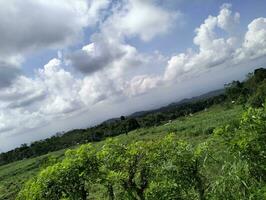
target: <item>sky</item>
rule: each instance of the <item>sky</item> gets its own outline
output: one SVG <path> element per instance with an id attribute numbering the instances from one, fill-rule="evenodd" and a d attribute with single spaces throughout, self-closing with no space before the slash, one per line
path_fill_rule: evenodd
<path id="1" fill-rule="evenodd" d="M 55 1 L 39 0 L 0 0 L 0 152 L 9 150 L 22 144 L 49 137 L 57 132 L 66 131 L 71 129 L 88 127 L 110 118 L 129 114 L 136 111 L 153 109 L 181 99 L 196 96 L 209 91 L 222 88 L 224 84 L 234 80 L 243 80 L 246 74 L 259 67 L 265 67 L 266 55 L 266 1 L 262 0 L 189 0 L 59 0 Z"/>

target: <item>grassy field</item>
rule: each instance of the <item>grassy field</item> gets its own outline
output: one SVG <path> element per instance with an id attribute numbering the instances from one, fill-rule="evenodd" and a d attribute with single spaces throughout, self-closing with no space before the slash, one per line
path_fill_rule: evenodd
<path id="1" fill-rule="evenodd" d="M 127 134 L 122 135 L 115 137 L 120 141 L 125 143 L 140 140 L 156 140 L 161 138 L 169 133 L 175 133 L 176 137 L 183 139 L 188 140 L 193 143 L 197 143 L 205 140 L 212 132 L 214 128 L 219 126 L 238 121 L 241 116 L 243 110 L 240 106 L 236 106 L 230 109 L 226 109 L 221 106 L 215 106 L 209 109 L 195 114 L 191 116 L 183 117 L 177 119 L 171 122 L 166 123 L 160 126 L 143 129 L 143 128 L 133 131 Z M 10 200 L 15 199 L 16 195 L 23 185 L 27 180 L 35 175 L 45 166 L 44 162 L 50 154 L 59 160 L 63 158 L 65 150 L 60 150 L 62 151 L 53 152 L 49 154 L 41 156 L 36 158 L 23 160 L 6 165 L 0 167 L 0 200 Z M 105 142 L 103 141 L 95 143 L 95 145 L 101 145 Z"/>

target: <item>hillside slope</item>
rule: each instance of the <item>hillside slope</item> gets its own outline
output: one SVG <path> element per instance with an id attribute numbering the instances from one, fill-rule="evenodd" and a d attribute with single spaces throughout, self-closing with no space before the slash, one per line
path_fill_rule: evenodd
<path id="1" fill-rule="evenodd" d="M 189 140 L 195 144 L 208 138 L 214 128 L 221 126 L 233 121 L 238 121 L 243 110 L 241 106 L 235 106 L 230 109 L 220 106 L 212 106 L 210 109 L 196 113 L 192 116 L 182 117 L 166 124 L 149 128 L 142 128 L 131 132 L 126 135 L 115 136 L 120 142 L 127 143 L 139 140 L 156 140 L 161 138 L 170 133 L 175 133 L 176 137 Z M 53 159 L 61 160 L 64 154 L 65 150 L 61 150 L 45 155 L 31 159 L 27 159 L 6 165 L 0 167 L 0 200 L 14 200 L 16 195 L 22 187 L 23 183 L 38 173 L 38 171 L 49 164 L 51 155 Z M 99 142 L 95 142 L 94 145 L 102 145 L 104 141 Z"/>

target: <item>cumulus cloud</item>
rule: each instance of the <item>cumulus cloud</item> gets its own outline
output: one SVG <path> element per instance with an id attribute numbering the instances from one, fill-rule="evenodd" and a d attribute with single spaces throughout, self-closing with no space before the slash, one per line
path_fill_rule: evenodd
<path id="1" fill-rule="evenodd" d="M 90 25 L 94 25 L 99 22 L 103 20 L 105 16 L 106 15 L 102 13 L 108 8 L 108 7 L 111 3 L 111 0 L 87 0 L 88 5 L 88 9 L 86 13 L 87 15 L 88 24 Z"/>
<path id="2" fill-rule="evenodd" d="M 248 25 L 248 30 L 245 35 L 244 41 L 241 48 L 238 49 L 236 53 L 237 55 L 237 60 L 249 59 L 253 59 L 266 55 L 266 18 L 258 18 L 254 20 Z"/>
<path id="3" fill-rule="evenodd" d="M 123 46 L 120 44 L 117 45 L 112 41 L 101 38 L 104 40 L 98 40 L 83 47 L 82 49 L 70 54 L 68 57 L 68 59 L 75 68 L 84 73 L 90 73 L 101 70 L 103 68 L 110 66 L 115 60 L 119 59 L 125 55 L 127 50 L 127 46 Z"/>
<path id="4" fill-rule="evenodd" d="M 98 35 L 94 35 L 93 42 L 87 45 L 83 46 L 83 48 L 67 55 L 66 57 L 67 63 L 79 71 L 86 75 L 88 75 L 96 72 L 106 70 L 104 71 L 109 71 L 109 76 L 116 76 L 112 78 L 116 78 L 120 76 L 126 71 L 130 68 L 134 67 L 141 66 L 144 61 L 145 63 L 145 56 L 142 56 L 136 49 L 136 48 L 128 44 L 127 44 L 120 40 L 114 39 L 107 37 L 101 34 L 96 34 Z"/>
<path id="5" fill-rule="evenodd" d="M 132 94 L 141 94 L 146 93 L 153 89 L 162 85 L 167 85 L 182 81 L 186 79 L 190 79 L 213 68 L 238 66 L 242 64 L 251 62 L 255 59 L 266 55 L 266 34 L 266 18 L 258 18 L 252 21 L 248 26 L 248 30 L 241 41 L 241 39 L 235 31 L 240 21 L 240 14 L 231 10 L 232 6 L 229 4 L 225 4 L 221 6 L 221 10 L 217 16 L 209 16 L 199 27 L 194 30 L 196 34 L 193 41 L 197 48 L 195 50 L 189 49 L 185 52 L 173 56 L 169 59 L 163 74 L 159 76 L 149 75 L 150 74 L 134 77 L 129 83 L 128 87 Z M 221 30 L 225 33 L 221 35 Z"/>
<path id="6" fill-rule="evenodd" d="M 35 80 L 28 78 L 24 76 L 18 76 L 16 80 L 8 87 L 4 88 L 0 90 L 0 99 L 1 103 L 7 102 L 5 103 L 10 103 L 13 105 L 19 105 L 19 102 L 25 102 L 32 98 L 36 98 L 40 94 L 44 93 L 44 87 L 40 84 Z"/>
<path id="7" fill-rule="evenodd" d="M 112 99 L 113 97 L 121 95 L 122 91 L 122 89 L 117 82 L 114 81 L 104 74 L 99 74 L 95 75 L 84 78 L 79 94 L 83 103 L 90 106 L 103 101 L 107 99 Z"/>
<path id="8" fill-rule="evenodd" d="M 75 78 L 70 72 L 65 71 L 62 67 L 62 62 L 58 59 L 51 59 L 44 67 L 44 68 L 39 70 L 38 75 L 41 83 L 45 88 L 47 93 L 48 93 L 45 105 L 41 107 L 41 112 L 45 114 L 62 114 L 71 112 L 80 109 L 80 103 L 78 95 L 78 91 L 80 86 L 80 80 Z"/>
<path id="9" fill-rule="evenodd" d="M 132 36 L 136 36 L 140 37 L 143 41 L 149 41 L 157 35 L 165 34 L 169 31 L 174 24 L 175 20 L 180 18 L 182 16 L 181 12 L 177 11 L 173 12 L 165 9 L 157 5 L 155 1 L 147 0 L 126 0 L 124 4 L 121 5 L 114 9 L 114 13 L 105 23 L 103 27 L 104 31 L 111 32 L 108 30 L 113 30 L 114 33 L 119 35 L 131 37 Z"/>
<path id="10" fill-rule="evenodd" d="M 238 44 L 239 43 L 237 39 L 231 32 L 235 26 L 239 23 L 239 13 L 233 13 L 230 9 L 230 5 L 227 4 L 222 6 L 220 12 L 218 16 L 209 16 L 195 31 L 196 35 L 193 40 L 195 45 L 198 47 L 198 51 L 189 50 L 185 53 L 183 53 L 174 56 L 168 61 L 168 65 L 165 72 L 164 77 L 165 80 L 174 80 L 186 73 L 193 71 L 200 71 L 214 67 L 216 67 L 227 62 L 232 59 L 233 54 L 234 54 Z M 215 30 L 219 28 L 227 33 L 230 36 L 224 37 L 219 37 Z"/>
<path id="11" fill-rule="evenodd" d="M 231 9 L 232 5 L 230 4 L 223 4 L 221 7 L 220 13 L 217 17 L 217 25 L 222 29 L 228 31 L 226 32 L 231 32 L 235 30 L 236 30 L 236 25 L 239 23 L 240 19 L 240 14 L 238 12 L 234 13 L 233 13 Z"/>
<path id="12" fill-rule="evenodd" d="M 75 43 L 79 40 L 83 33 L 82 32 L 83 28 L 94 25 L 101 20 L 100 14 L 103 9 L 107 8 L 110 2 L 109 0 L 61 0 L 49 2 L 42 0 L 26 0 L 24 1 L 14 0 L 8 1 L 0 1 L 0 53 L 0 74 L 5 77 L 1 78 L 0 85 L 7 85 L 11 83 L 18 71 L 17 68 L 20 66 L 24 59 L 25 55 L 37 50 L 41 50 L 49 48 L 55 49 L 58 48 L 62 48 Z M 15 69 L 10 63 L 11 63 L 17 67 Z"/>
<path id="13" fill-rule="evenodd" d="M 20 69 L 18 67 L 10 65 L 10 64 L 3 62 L 0 61 L 0 88 L 6 87 L 10 85 L 15 78 L 20 74 Z"/>
<path id="14" fill-rule="evenodd" d="M 20 130 L 31 128 L 35 128 L 57 117 L 64 117 L 81 109 L 81 102 L 79 96 L 80 85 L 81 81 L 75 78 L 68 72 L 63 69 L 61 61 L 57 59 L 51 59 L 43 68 L 38 70 L 34 79 L 26 77 L 21 75 L 9 86 L 0 91 L 0 106 L 3 119 L 5 116 L 4 125 L 2 128 L 10 126 Z M 10 125 L 9 121 L 13 121 Z"/>
<path id="15" fill-rule="evenodd" d="M 141 75 L 140 76 L 136 76 L 132 78 L 129 82 L 126 83 L 126 89 L 125 91 L 128 96 L 135 96 L 139 95 L 144 94 L 148 91 L 157 87 L 161 84 L 162 81 L 160 77 L 159 76 Z"/>
<path id="16" fill-rule="evenodd" d="M 9 1 L 0 1 L 0 28 L 1 34 L 0 41 L 1 45 L 0 50 L 0 54 L 10 54 L 19 53 L 29 50 L 47 47 L 62 47 L 62 45 L 70 44 L 77 39 L 77 38 L 81 33 L 81 29 L 91 24 L 95 24 L 99 19 L 98 13 L 109 4 L 109 0 L 95 0 L 91 1 L 83 0 L 78 0 L 74 1 L 70 0 L 60 0 L 51 2 L 40 0 L 24 0 L 26 1 L 13 0 Z"/>
<path id="17" fill-rule="evenodd" d="M 112 14 L 101 24 L 99 33 L 93 34 L 91 41 L 93 42 L 85 46 L 81 49 L 67 55 L 67 60 L 71 63 L 73 67 L 86 74 L 92 73 L 100 70 L 104 68 L 117 68 L 116 72 L 122 69 L 127 68 L 130 66 L 139 66 L 146 60 L 137 52 L 136 48 L 130 45 L 125 42 L 126 38 L 136 36 L 145 41 L 151 40 L 153 38 L 158 35 L 166 33 L 170 30 L 173 25 L 174 21 L 178 19 L 182 14 L 178 11 L 172 12 L 157 5 L 155 1 L 145 0 L 146 1 L 134 0 L 126 0 L 114 5 Z"/>

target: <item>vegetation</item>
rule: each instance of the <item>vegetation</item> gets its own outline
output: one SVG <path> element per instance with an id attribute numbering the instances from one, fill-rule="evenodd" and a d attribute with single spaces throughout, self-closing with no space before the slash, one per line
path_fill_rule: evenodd
<path id="1" fill-rule="evenodd" d="M 231 100 L 236 102 L 240 104 L 249 103 L 251 106 L 256 107 L 261 107 L 265 100 L 266 96 L 266 69 L 262 68 L 261 68 L 254 70 L 254 73 L 249 73 L 246 80 L 242 82 L 238 81 L 234 81 L 231 83 L 226 85 L 226 96 Z"/>
<path id="2" fill-rule="evenodd" d="M 216 127 L 224 126 L 231 121 L 238 122 L 243 110 L 241 106 L 234 106 L 229 109 L 218 105 L 207 110 L 196 113 L 192 116 L 182 117 L 162 125 L 148 128 L 142 128 L 129 132 L 128 135 L 122 134 L 115 137 L 116 141 L 125 144 L 140 141 L 150 141 L 152 140 L 157 141 L 164 137 L 169 133 L 173 133 L 178 138 L 182 140 L 188 140 L 193 144 L 197 144 L 206 140 L 210 136 L 212 131 Z M 53 164 L 55 161 L 61 161 L 64 155 L 65 150 L 61 150 L 31 159 L 27 159 L 11 163 L 7 165 L 0 166 L 0 200 L 13 200 L 26 181 L 38 174 L 40 170 L 41 170 L 50 164 L 51 159 Z M 95 188 L 95 192 L 91 195 L 91 199 L 96 199 L 101 196 L 98 194 L 102 192 Z M 99 142 L 92 143 L 98 148 L 105 144 L 104 140 Z"/>
<path id="3" fill-rule="evenodd" d="M 47 144 L 39 154 L 45 153 L 51 143 L 57 140 L 60 144 L 55 147 L 62 148 L 63 142 L 62 138 L 71 138 L 76 142 L 101 141 L 93 143 L 82 145 L 72 150 L 67 150 L 64 157 L 62 151 L 28 160 L 21 161 L 0 167 L 0 199 L 13 199 L 24 200 L 61 199 L 77 200 L 92 199 L 134 199 L 138 200 L 151 199 L 197 199 L 201 200 L 210 199 L 253 199 L 257 200 L 266 199 L 266 114 L 265 97 L 266 69 L 257 69 L 253 74 L 249 74 L 244 82 L 235 81 L 226 85 L 225 94 L 213 97 L 176 105 L 172 105 L 155 112 L 146 113 L 140 116 L 128 117 L 122 117 L 118 120 L 106 122 L 96 127 L 84 130 L 80 130 L 40 142 Z M 23 148 L 33 150 L 32 146 L 23 145 L 23 147 L 16 149 L 19 156 Z M 119 135 L 112 139 L 103 140 L 105 137 Z M 22 183 L 29 179 L 18 194 Z M 14 188 L 13 192 L 8 193 L 10 187 Z M 10 152 L 0 155 L 11 156 Z M 21 175 L 25 169 L 25 174 Z M 20 176 L 20 181 L 16 180 Z"/>
<path id="4" fill-rule="evenodd" d="M 172 133 L 161 140 L 135 142 L 128 144 L 121 143 L 116 140 L 108 140 L 100 149 L 90 144 L 84 145 L 77 149 L 67 151 L 64 160 L 43 170 L 37 177 L 29 181 L 17 197 L 18 200 L 65 199 L 77 199 L 86 200 L 92 195 L 96 187 L 101 192 L 97 199 L 180 199 L 232 199 L 261 199 L 266 198 L 265 188 L 266 184 L 266 149 L 265 145 L 266 115 L 266 108 L 254 109 L 250 108 L 243 115 L 239 125 L 231 124 L 215 129 L 213 134 L 204 142 L 194 145 L 184 140 L 179 140 Z"/>
<path id="5" fill-rule="evenodd" d="M 38 157 L 33 159 L 29 159 L 20 161 L 6 165 L 0 167 L 0 199 L 3 200 L 10 200 L 15 199 L 15 197 L 25 182 L 25 181 L 34 176 L 41 170 L 53 163 L 62 159 L 64 154 L 64 151 L 60 151 L 58 152 L 54 152 L 51 154 L 46 155 Z"/>

